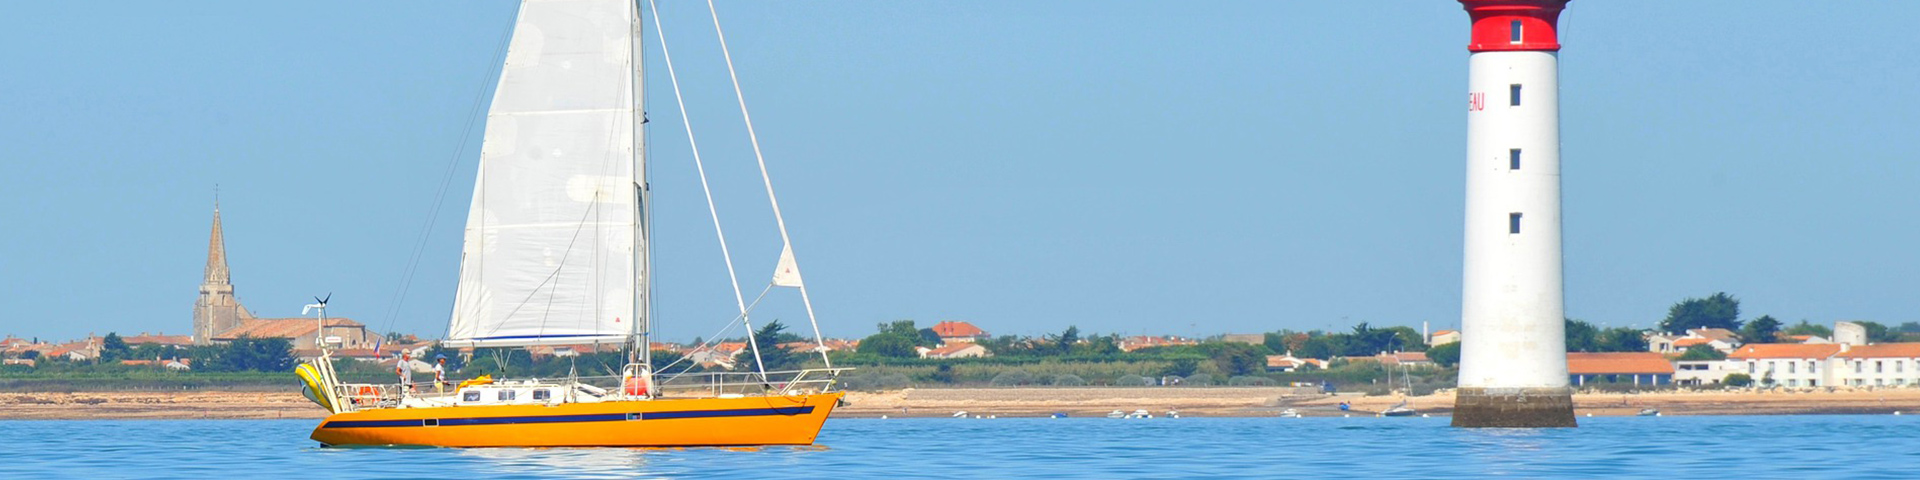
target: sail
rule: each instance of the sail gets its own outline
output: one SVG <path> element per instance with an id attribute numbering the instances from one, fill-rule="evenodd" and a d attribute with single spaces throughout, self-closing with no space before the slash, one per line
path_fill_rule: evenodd
<path id="1" fill-rule="evenodd" d="M 480 164 L 464 236 L 459 283 L 446 343 L 451 346 L 514 346 L 621 342 L 630 338 L 641 319 L 645 250 L 639 188 L 645 184 L 637 114 L 640 95 L 636 3 L 629 0 L 525 0 L 521 6 L 486 123 Z"/>
<path id="2" fill-rule="evenodd" d="M 772 277 L 772 282 L 774 286 L 798 288 L 804 284 L 801 276 L 790 245 L 785 245 L 778 260 L 775 271 Z"/>

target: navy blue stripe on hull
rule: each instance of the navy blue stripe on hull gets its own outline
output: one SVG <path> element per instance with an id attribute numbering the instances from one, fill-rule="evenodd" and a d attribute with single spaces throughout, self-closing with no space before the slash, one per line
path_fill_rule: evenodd
<path id="1" fill-rule="evenodd" d="M 426 419 L 341 421 L 328 422 L 320 428 L 372 428 L 395 427 L 424 427 L 429 420 L 437 420 L 437 426 L 462 426 L 619 421 L 759 416 L 780 415 L 785 416 L 811 414 L 815 408 L 811 406 L 796 407 L 691 411 L 649 412 L 571 415 L 500 417 L 481 417 Z"/>

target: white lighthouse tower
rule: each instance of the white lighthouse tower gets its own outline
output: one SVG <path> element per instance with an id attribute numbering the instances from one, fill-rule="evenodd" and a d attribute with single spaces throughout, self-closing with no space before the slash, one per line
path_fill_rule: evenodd
<path id="1" fill-rule="evenodd" d="M 1567 0 L 1460 0 L 1472 20 L 1470 51 L 1461 370 L 1452 425 L 1463 427 L 1575 427 L 1565 352 L 1562 271 L 1561 209 L 1557 71 L 1557 18 Z"/>

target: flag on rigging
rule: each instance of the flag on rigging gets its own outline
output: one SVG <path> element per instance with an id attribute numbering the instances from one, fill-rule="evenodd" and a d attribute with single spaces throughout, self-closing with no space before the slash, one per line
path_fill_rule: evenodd
<path id="1" fill-rule="evenodd" d="M 803 282 L 791 249 L 790 244 L 784 246 L 771 282 L 774 286 L 802 288 Z"/>

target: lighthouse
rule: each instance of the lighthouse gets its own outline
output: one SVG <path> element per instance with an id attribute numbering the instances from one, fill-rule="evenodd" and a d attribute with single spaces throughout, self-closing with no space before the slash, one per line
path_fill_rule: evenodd
<path id="1" fill-rule="evenodd" d="M 1460 0 L 1472 21 L 1469 49 L 1467 172 L 1466 183 L 1461 368 L 1452 425 L 1459 427 L 1575 427 L 1565 350 L 1562 269 L 1561 183 L 1557 74 L 1557 18 L 1567 0 Z"/>

